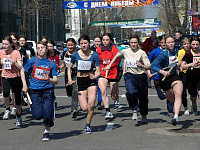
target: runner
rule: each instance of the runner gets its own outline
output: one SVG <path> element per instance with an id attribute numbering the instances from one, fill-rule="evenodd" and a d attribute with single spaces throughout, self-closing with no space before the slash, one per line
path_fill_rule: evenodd
<path id="1" fill-rule="evenodd" d="M 187 80 L 186 80 L 188 87 L 188 91 L 191 97 L 190 96 L 192 103 L 192 111 L 196 116 L 198 112 L 197 109 L 197 105 L 196 100 L 198 95 L 199 99 L 200 102 L 200 50 L 199 48 L 200 44 L 200 40 L 196 37 L 192 37 L 190 41 L 191 48 L 192 49 L 185 53 L 185 55 L 182 60 L 181 66 L 183 69 L 187 69 L 187 73 L 186 71 L 187 76 Z"/>
<path id="2" fill-rule="evenodd" d="M 107 74 L 107 77 L 106 75 L 106 71 L 101 69 L 104 68 L 111 62 L 111 61 L 114 57 L 119 51 L 119 50 L 116 46 L 112 44 L 112 38 L 110 33 L 107 33 L 102 36 L 102 44 L 101 46 L 97 48 L 97 52 L 99 55 L 100 61 L 101 75 L 98 82 L 99 87 L 101 91 L 103 104 L 106 111 L 105 119 L 111 119 L 113 118 L 113 114 L 110 111 L 109 104 L 109 100 L 106 93 L 108 84 L 110 84 L 111 97 L 113 100 L 117 100 L 118 98 L 118 82 L 117 78 L 118 72 L 118 68 L 120 61 L 120 59 L 119 59 L 114 63 L 113 64 L 111 68 Z"/>
<path id="3" fill-rule="evenodd" d="M 187 70 L 186 69 L 184 70 L 180 69 L 179 75 L 182 81 L 183 85 L 182 101 L 182 103 L 184 107 L 185 111 L 184 110 L 184 115 L 188 115 L 187 116 L 190 114 L 189 111 L 187 103 L 187 98 L 186 83 L 186 74 Z M 178 53 L 179 66 L 180 66 L 182 62 L 182 58 L 184 57 L 185 53 L 190 51 L 190 42 L 188 38 L 186 36 L 182 41 L 183 45 L 183 49 L 179 50 Z"/>
<path id="4" fill-rule="evenodd" d="M 3 116 L 3 119 L 9 119 L 10 113 L 9 99 L 10 95 L 10 88 L 11 88 L 15 96 L 15 101 L 17 110 L 16 117 L 17 119 L 16 126 L 21 126 L 22 122 L 22 116 L 21 118 L 22 110 L 21 103 L 21 99 L 22 83 L 20 75 L 20 71 L 22 68 L 22 59 L 20 55 L 19 51 L 18 51 L 14 49 L 15 47 L 11 37 L 9 36 L 5 36 L 2 41 L 4 49 L 0 51 L 1 64 L 3 65 L 2 68 L 2 75 L 1 73 L 2 79 L 3 91 L 3 95 L 5 102 L 6 109 Z"/>
<path id="5" fill-rule="evenodd" d="M 24 72 L 26 72 L 26 76 L 30 76 L 30 84 L 29 89 L 30 97 L 32 101 L 31 109 L 33 117 L 37 120 L 43 119 L 43 123 L 45 127 L 45 128 L 42 141 L 46 141 L 50 140 L 50 128 L 54 126 L 54 84 L 57 84 L 58 82 L 56 65 L 53 61 L 48 58 L 47 53 L 47 43 L 41 41 L 37 43 L 37 52 L 38 56 L 28 60 L 25 66 L 24 65 L 24 70 L 22 75 L 23 87 L 23 91 L 25 92 L 29 91 L 26 83 L 25 76 Z"/>
<path id="6" fill-rule="evenodd" d="M 155 59 L 151 65 L 151 69 L 156 72 L 158 72 L 160 73 L 159 80 L 160 87 L 162 88 L 166 95 L 167 99 L 174 103 L 174 116 L 170 123 L 173 125 L 177 125 L 178 121 L 178 117 L 180 110 L 182 104 L 181 99 L 183 89 L 183 85 L 181 80 L 177 73 L 177 63 L 178 61 L 177 56 L 177 52 L 174 47 L 174 39 L 172 36 L 168 35 L 167 37 L 166 35 L 166 44 L 167 48 Z"/>
<path id="7" fill-rule="evenodd" d="M 92 133 L 90 125 L 94 114 L 94 107 L 96 98 L 97 88 L 97 84 L 96 80 L 100 75 L 100 66 L 99 57 L 97 53 L 89 49 L 90 45 L 90 40 L 88 36 L 81 36 L 79 39 L 79 43 L 81 47 L 82 48 L 78 51 L 77 51 L 72 55 L 71 62 L 68 67 L 68 84 L 72 86 L 72 77 L 71 79 L 72 73 L 71 75 L 73 65 L 76 63 L 77 65 L 77 77 L 78 93 L 78 97 L 80 106 L 83 111 L 87 111 L 87 117 L 85 129 L 86 134 L 88 134 Z M 94 67 L 95 68 L 96 65 L 96 69 L 94 74 L 93 72 Z"/>
<path id="8" fill-rule="evenodd" d="M 14 49 L 17 50 L 18 48 L 18 35 L 16 33 L 12 32 L 9 34 L 12 39 L 13 43 L 15 47 Z M 13 105 L 10 115 L 16 116 L 17 109 L 16 108 L 15 97 L 13 91 L 12 94 L 12 103 Z"/>
<path id="9" fill-rule="evenodd" d="M 64 56 L 62 63 L 59 67 L 61 71 L 64 67 L 65 69 L 65 78 L 64 76 L 65 82 L 65 86 L 67 95 L 72 101 L 71 111 L 72 113 L 72 118 L 76 118 L 78 114 L 78 101 L 73 98 L 72 97 L 73 86 L 72 85 L 68 85 L 68 77 L 67 73 L 68 67 L 71 61 L 72 54 L 76 51 L 76 41 L 72 38 L 68 38 L 66 42 L 66 46 L 68 50 L 68 51 L 63 52 L 63 56 Z M 76 78 L 77 70 L 76 65 L 73 65 L 71 75 L 71 77 L 74 81 Z"/>
<path id="10" fill-rule="evenodd" d="M 129 38 L 130 44 L 130 48 L 126 49 L 123 50 L 116 55 L 111 62 L 105 69 L 105 70 L 109 70 L 114 62 L 120 57 L 125 59 L 124 66 L 124 77 L 126 89 L 127 90 L 126 94 L 127 100 L 129 104 L 129 107 L 133 112 L 132 120 L 137 120 L 138 118 L 138 103 L 139 105 L 140 113 L 142 116 L 141 122 L 145 124 L 149 123 L 148 122 L 147 120 L 148 108 L 148 87 L 147 76 L 145 72 L 145 70 L 150 69 L 150 63 L 147 55 L 144 51 L 139 48 L 139 39 L 138 35 L 133 35 Z"/>
<path id="11" fill-rule="evenodd" d="M 154 85 L 159 99 L 162 100 L 166 99 L 167 105 L 168 115 L 169 117 L 173 118 L 174 114 L 173 112 L 174 104 L 168 100 L 167 101 L 166 96 L 160 86 L 159 81 L 159 73 L 153 72 L 152 71 L 152 75 L 149 71 L 150 75 L 154 81 Z M 158 37 L 158 41 L 160 46 L 159 47 L 155 49 L 150 52 L 149 59 L 151 63 L 155 60 L 158 55 L 163 52 L 163 49 L 164 51 L 166 47 L 165 36 L 165 35 Z M 153 75 L 154 74 L 156 75 Z"/>
<path id="12" fill-rule="evenodd" d="M 91 51 L 92 50 L 96 52 L 97 48 L 100 46 L 101 42 L 101 37 L 97 36 L 96 36 L 94 38 L 94 43 L 91 47 Z M 98 110 L 102 110 L 101 105 L 102 99 L 101 92 L 99 86 L 97 86 L 97 98 L 98 102 L 96 107 Z"/>

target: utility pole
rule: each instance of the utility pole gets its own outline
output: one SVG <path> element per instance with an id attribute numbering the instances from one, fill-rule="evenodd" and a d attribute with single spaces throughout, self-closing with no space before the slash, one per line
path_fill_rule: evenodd
<path id="1" fill-rule="evenodd" d="M 189 24 L 189 34 L 192 35 L 192 20 L 191 22 L 189 18 L 190 23 Z M 189 9 L 192 9 L 192 0 L 190 0 L 189 5 Z M 189 15 L 189 17 L 190 17 L 190 16 Z M 191 15 L 191 17 L 192 17 L 192 16 Z"/>
<path id="2" fill-rule="evenodd" d="M 39 11 L 38 0 L 36 2 L 36 41 L 39 42 Z"/>

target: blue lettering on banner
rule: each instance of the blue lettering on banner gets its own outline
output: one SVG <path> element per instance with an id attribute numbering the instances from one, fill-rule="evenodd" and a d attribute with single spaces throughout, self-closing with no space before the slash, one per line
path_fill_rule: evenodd
<path id="1" fill-rule="evenodd" d="M 106 0 L 104 1 L 67 1 L 63 2 L 63 9 L 87 9 L 104 8 L 108 8 L 125 7 L 134 7 L 139 6 L 152 5 L 156 5 L 158 4 L 158 0 L 139 0 L 139 4 L 135 3 L 135 0 L 125 0 L 111 1 L 109 4 Z"/>

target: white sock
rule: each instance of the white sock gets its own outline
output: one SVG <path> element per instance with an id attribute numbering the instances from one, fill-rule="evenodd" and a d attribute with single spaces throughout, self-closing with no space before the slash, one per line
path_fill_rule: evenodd
<path id="1" fill-rule="evenodd" d="M 46 129 L 45 128 L 44 133 L 49 133 L 51 131 Z"/>
<path id="2" fill-rule="evenodd" d="M 175 113 L 174 117 L 177 121 L 178 119 L 178 115 L 176 114 Z"/>

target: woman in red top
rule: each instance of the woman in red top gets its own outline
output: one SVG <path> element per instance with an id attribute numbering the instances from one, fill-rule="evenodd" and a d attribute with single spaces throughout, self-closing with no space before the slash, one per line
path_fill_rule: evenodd
<path id="1" fill-rule="evenodd" d="M 59 55 L 60 53 L 56 50 L 54 49 L 55 43 L 51 40 L 50 39 L 47 43 L 47 46 L 49 58 L 55 62 L 58 69 L 59 63 Z"/>
<path id="2" fill-rule="evenodd" d="M 116 60 L 111 67 L 111 68 L 107 74 L 105 70 L 101 70 L 104 68 L 109 64 L 114 57 L 119 51 L 119 50 L 116 46 L 111 43 L 112 39 L 111 34 L 107 33 L 103 35 L 102 39 L 102 43 L 103 45 L 97 48 L 97 52 L 99 55 L 100 63 L 101 75 L 99 79 L 99 87 L 101 91 L 102 96 L 102 100 L 104 104 L 104 108 L 106 109 L 106 114 L 105 119 L 112 119 L 113 117 L 112 113 L 110 112 L 109 105 L 109 100 L 107 96 L 106 97 L 106 92 L 108 84 L 109 83 L 110 83 L 111 93 L 111 97 L 114 101 L 115 100 L 118 98 L 118 87 L 117 72 L 120 61 L 120 59 Z"/>
<path id="3" fill-rule="evenodd" d="M 59 55 L 60 53 L 55 49 L 54 48 L 55 44 L 54 41 L 50 40 L 47 41 L 48 56 L 53 62 L 55 62 L 57 69 L 58 71 L 59 69 Z M 57 108 L 57 104 L 56 97 L 55 98 L 55 108 Z"/>

